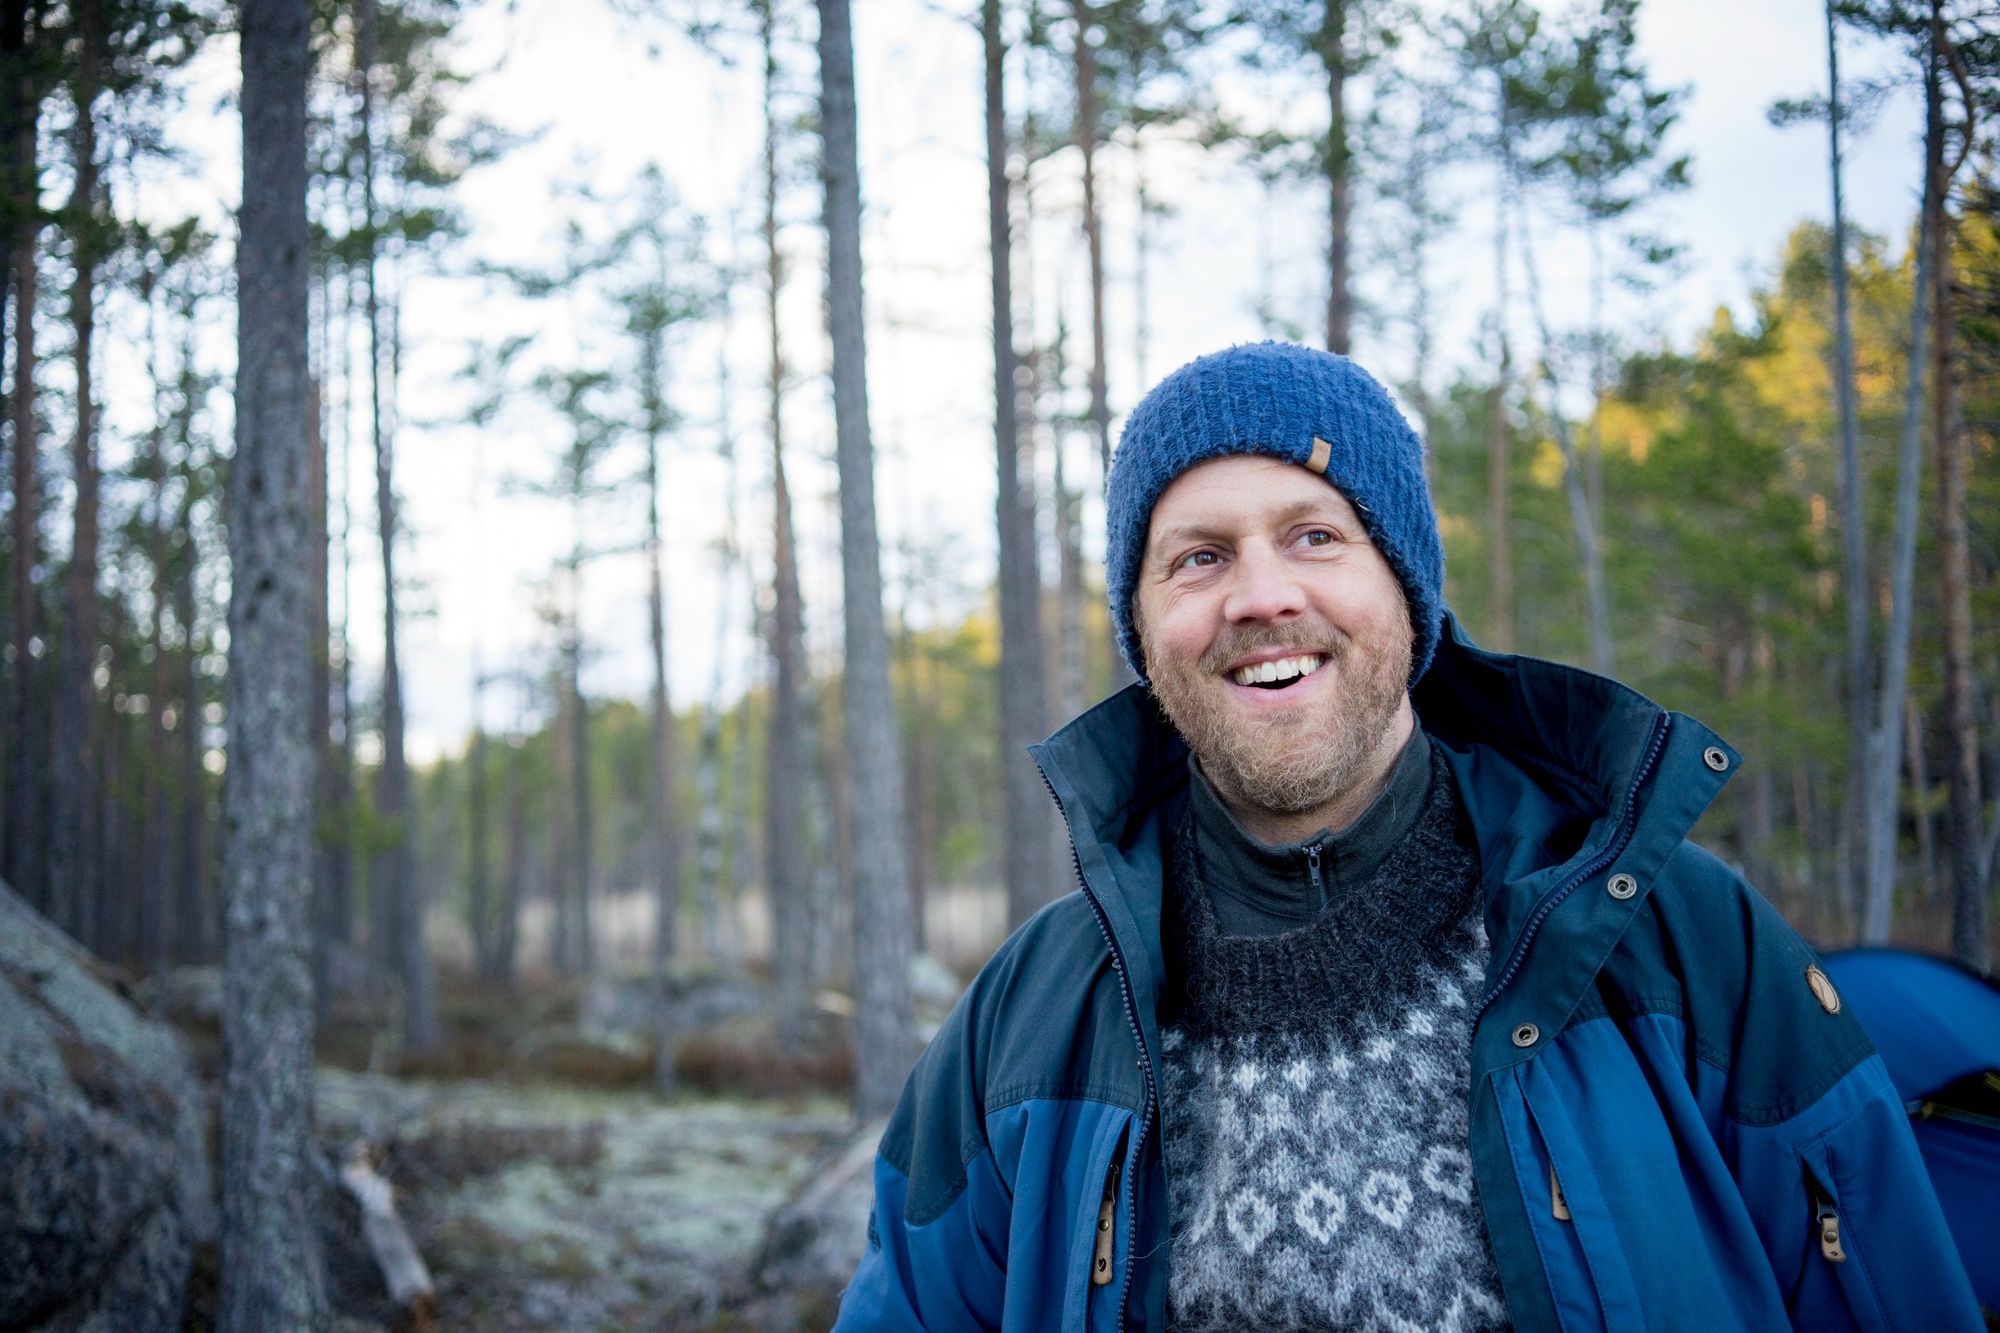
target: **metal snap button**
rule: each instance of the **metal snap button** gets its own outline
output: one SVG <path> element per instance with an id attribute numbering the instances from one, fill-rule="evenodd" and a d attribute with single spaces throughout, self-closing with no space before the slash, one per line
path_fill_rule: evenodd
<path id="1" fill-rule="evenodd" d="M 1712 770 L 1718 772 L 1725 771 L 1729 765 L 1729 758 L 1726 752 L 1717 746 L 1711 746 L 1704 749 L 1703 756 L 1705 764 Z"/>
<path id="2" fill-rule="evenodd" d="M 1607 891 L 1613 899 L 1626 900 L 1631 898 L 1637 893 L 1638 883 L 1634 877 L 1625 873 L 1611 875 L 1607 883 Z"/>
<path id="3" fill-rule="evenodd" d="M 1534 1023 L 1523 1023 L 1516 1027 L 1511 1034 L 1512 1043 L 1518 1047 L 1525 1048 L 1534 1045 L 1539 1039 L 1539 1028 Z"/>

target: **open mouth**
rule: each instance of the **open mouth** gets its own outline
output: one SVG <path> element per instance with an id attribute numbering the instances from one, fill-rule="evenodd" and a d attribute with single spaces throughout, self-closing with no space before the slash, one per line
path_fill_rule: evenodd
<path id="1" fill-rule="evenodd" d="M 1244 666 L 1226 673 L 1228 678 L 1239 685 L 1269 690 L 1281 690 L 1291 687 L 1320 669 L 1327 660 L 1326 655 L 1309 653 Z"/>

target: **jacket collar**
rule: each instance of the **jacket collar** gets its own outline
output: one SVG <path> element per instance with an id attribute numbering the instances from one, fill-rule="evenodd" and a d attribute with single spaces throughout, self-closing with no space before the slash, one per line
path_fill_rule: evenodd
<path id="1" fill-rule="evenodd" d="M 1502 1049 L 1516 1019 L 1557 1031 L 1651 888 L 1653 878 L 1740 761 L 1709 729 L 1612 680 L 1562 664 L 1479 649 L 1449 612 L 1435 659 L 1411 697 L 1425 729 L 1442 744 L 1480 850 L 1490 956 L 1486 1001 L 1510 1021 L 1495 1025 Z M 1032 751 L 1068 824 L 1085 890 L 1101 914 L 1130 981 L 1146 1041 L 1155 1041 L 1151 1023 L 1162 966 L 1160 925 L 1164 832 L 1185 796 L 1187 747 L 1144 688 L 1135 683 L 1086 711 Z M 1617 870 L 1634 874 L 1641 891 L 1623 900 L 1575 889 Z M 1516 978 L 1531 945 L 1538 963 L 1529 979 Z"/>

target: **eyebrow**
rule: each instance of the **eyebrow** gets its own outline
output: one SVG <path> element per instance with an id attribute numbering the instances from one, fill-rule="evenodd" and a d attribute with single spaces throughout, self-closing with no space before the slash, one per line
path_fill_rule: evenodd
<path id="1" fill-rule="evenodd" d="M 1200 543 L 1227 540 L 1231 535 L 1228 531 L 1204 522 L 1193 522 L 1174 526 L 1154 536 L 1148 543 L 1148 555 L 1152 554 L 1161 548 L 1174 547 L 1186 542 Z M 1274 526 L 1286 526 L 1308 516 L 1325 516 L 1330 523 L 1339 516 L 1330 512 L 1328 500 L 1315 498 L 1310 500 L 1299 500 L 1272 515 L 1268 521 Z M 1344 527 L 1345 523 L 1334 523 Z"/>

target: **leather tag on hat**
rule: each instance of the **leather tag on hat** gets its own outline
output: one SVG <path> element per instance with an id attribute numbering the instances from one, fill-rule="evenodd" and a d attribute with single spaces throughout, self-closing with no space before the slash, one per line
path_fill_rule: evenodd
<path id="1" fill-rule="evenodd" d="M 1324 475 L 1330 463 L 1332 447 L 1329 442 L 1315 435 L 1312 441 L 1312 450 L 1306 465 L 1314 471 Z"/>

